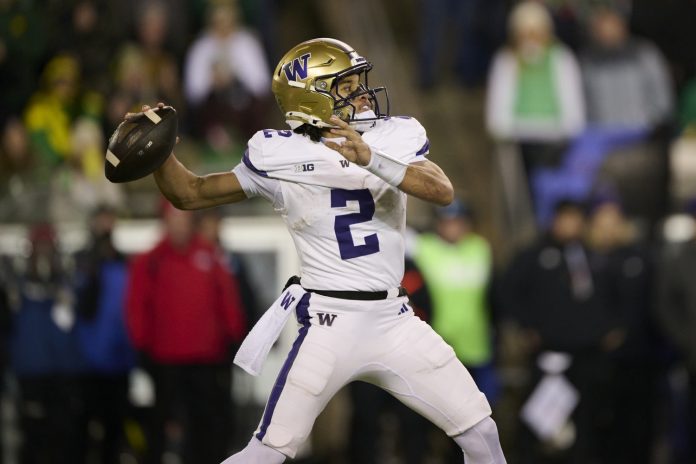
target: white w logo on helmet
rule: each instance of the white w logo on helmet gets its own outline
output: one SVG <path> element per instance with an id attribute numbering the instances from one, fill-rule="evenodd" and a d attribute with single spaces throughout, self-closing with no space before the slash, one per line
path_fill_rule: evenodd
<path id="1" fill-rule="evenodd" d="M 300 58 L 296 58 L 292 61 L 287 63 L 283 68 L 287 78 L 290 81 L 297 81 L 299 76 L 299 79 L 306 79 L 308 75 L 308 61 L 311 56 L 311 53 L 308 53 L 301 56 Z"/>

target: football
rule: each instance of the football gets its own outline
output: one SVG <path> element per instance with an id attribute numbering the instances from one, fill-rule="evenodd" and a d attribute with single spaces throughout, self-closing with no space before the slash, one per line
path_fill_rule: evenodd
<path id="1" fill-rule="evenodd" d="M 108 180 L 115 183 L 129 182 L 147 176 L 161 166 L 171 153 L 176 141 L 178 129 L 177 111 L 173 107 L 165 107 L 150 109 L 144 112 L 135 114 L 120 124 L 110 138 L 105 157 L 105 175 Z"/>

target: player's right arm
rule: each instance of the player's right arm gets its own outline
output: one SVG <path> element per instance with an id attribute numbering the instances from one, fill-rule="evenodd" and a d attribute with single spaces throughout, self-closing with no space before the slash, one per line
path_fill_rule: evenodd
<path id="1" fill-rule="evenodd" d="M 153 173 L 158 186 L 163 195 L 177 208 L 187 210 L 202 209 L 241 201 L 247 198 L 234 172 L 223 172 L 200 176 L 193 173 L 184 166 L 173 153 L 162 166 Z"/>
<path id="2" fill-rule="evenodd" d="M 202 209 L 241 201 L 247 198 L 234 172 L 223 172 L 200 176 L 193 173 L 184 166 L 172 153 L 162 166 L 154 172 L 155 181 L 163 195 L 177 208 L 187 210 Z M 147 105 L 143 105 L 142 112 L 147 111 L 151 107 Z M 163 107 L 164 103 L 158 103 L 157 107 Z M 126 119 L 131 115 L 127 114 Z"/>

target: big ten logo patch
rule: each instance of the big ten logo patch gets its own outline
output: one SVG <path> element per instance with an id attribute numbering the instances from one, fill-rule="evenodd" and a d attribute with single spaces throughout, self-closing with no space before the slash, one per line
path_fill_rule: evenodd
<path id="1" fill-rule="evenodd" d="M 295 165 L 295 172 L 310 172 L 315 170 L 315 167 L 313 163 L 303 163 L 305 164 L 301 164 Z"/>

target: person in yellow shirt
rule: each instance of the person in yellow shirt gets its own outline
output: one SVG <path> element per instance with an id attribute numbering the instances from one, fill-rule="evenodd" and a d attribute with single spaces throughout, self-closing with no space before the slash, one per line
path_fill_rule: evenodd
<path id="1" fill-rule="evenodd" d="M 422 272 L 430 290 L 433 306 L 431 325 L 454 349 L 458 357 L 469 370 L 481 391 L 493 402 L 497 393 L 497 382 L 492 366 L 493 359 L 491 318 L 487 298 L 491 278 L 492 260 L 490 246 L 486 239 L 475 232 L 472 211 L 463 202 L 455 200 L 451 205 L 436 209 L 435 233 L 427 233 L 419 236 L 416 243 L 415 260 Z"/>

